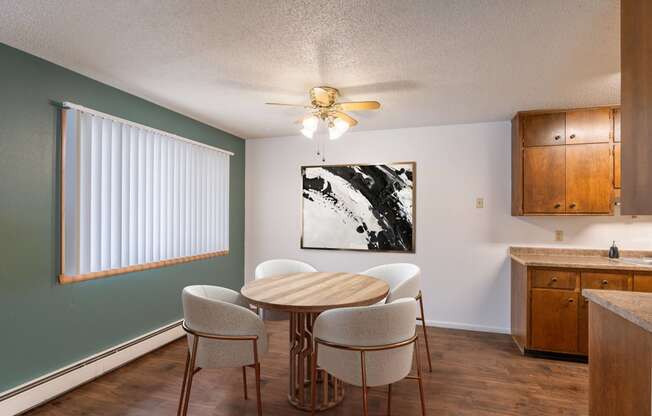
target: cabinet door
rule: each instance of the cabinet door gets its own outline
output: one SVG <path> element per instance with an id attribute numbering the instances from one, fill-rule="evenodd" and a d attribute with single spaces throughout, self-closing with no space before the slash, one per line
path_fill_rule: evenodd
<path id="1" fill-rule="evenodd" d="M 565 212 L 565 146 L 542 147 L 526 148 L 524 152 L 524 177 L 523 208 L 525 213 L 533 213 L 552 214 Z"/>
<path id="2" fill-rule="evenodd" d="M 611 109 L 605 109 L 577 110 L 566 112 L 566 144 L 598 143 L 603 142 L 609 142 L 612 128 Z"/>
<path id="3" fill-rule="evenodd" d="M 589 301 L 581 295 L 579 297 L 578 322 L 578 352 L 581 354 L 588 355 L 588 337 L 589 319 L 588 315 L 589 305 Z"/>
<path id="4" fill-rule="evenodd" d="M 614 119 L 614 142 L 621 142 L 621 111 L 618 107 L 618 109 L 614 109 L 613 115 Z"/>
<path id="5" fill-rule="evenodd" d="M 614 191 L 612 178 L 613 170 L 613 164 L 611 152 L 611 143 L 589 144 L 573 146 L 566 146 L 566 212 L 571 213 L 596 214 L 607 214 L 612 212 Z"/>
<path id="6" fill-rule="evenodd" d="M 614 152 L 613 156 L 614 160 L 614 186 L 617 190 L 621 188 L 621 144 L 617 142 L 614 146 Z"/>
<path id="7" fill-rule="evenodd" d="M 524 117 L 523 132 L 524 142 L 525 146 L 539 146 L 560 145 L 565 143 L 565 113 L 552 113 L 550 114 L 545 114 L 529 115 Z"/>
<path id="8" fill-rule="evenodd" d="M 572 291 L 549 289 L 531 289 L 531 345 L 532 349 L 558 352 L 577 353 L 578 349 L 578 293 Z"/>

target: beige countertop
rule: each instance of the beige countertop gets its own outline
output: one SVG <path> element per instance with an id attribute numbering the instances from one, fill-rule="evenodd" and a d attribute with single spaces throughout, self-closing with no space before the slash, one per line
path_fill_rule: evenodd
<path id="1" fill-rule="evenodd" d="M 547 248 L 523 247 L 510 247 L 510 257 L 517 262 L 526 266 L 551 267 L 598 269 L 602 269 L 636 271 L 647 271 L 652 272 L 652 266 L 641 265 L 624 263 L 616 260 L 609 259 L 607 255 L 607 250 L 583 249 Z M 621 250 L 621 257 L 652 257 L 652 251 L 629 251 Z"/>
<path id="2" fill-rule="evenodd" d="M 631 322 L 652 333 L 652 293 L 603 290 L 585 289 L 581 292 L 588 300 L 597 304 Z"/>

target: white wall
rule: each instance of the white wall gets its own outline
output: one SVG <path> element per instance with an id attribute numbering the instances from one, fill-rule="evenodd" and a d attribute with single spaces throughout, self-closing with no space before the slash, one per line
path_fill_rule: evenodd
<path id="1" fill-rule="evenodd" d="M 413 262 L 422 268 L 426 319 L 435 325 L 507 332 L 509 328 L 509 264 L 507 254 L 509 245 L 523 245 L 605 248 L 615 239 L 622 249 L 652 249 L 652 217 L 510 217 L 510 125 L 506 122 L 487 123 L 348 133 L 341 140 L 326 144 L 327 164 L 404 161 L 417 161 L 416 254 L 396 254 L 314 250 L 301 250 L 299 246 L 301 184 L 300 165 L 322 164 L 315 154 L 315 144 L 301 136 L 246 141 L 246 193 L 245 276 L 251 279 L 256 264 L 269 258 L 295 258 L 309 262 L 322 271 L 359 271 L 378 264 L 393 262 Z M 565 242 L 554 244 L 554 232 L 558 229 L 564 230 Z M 475 197 L 485 197 L 485 209 L 475 209 Z"/>

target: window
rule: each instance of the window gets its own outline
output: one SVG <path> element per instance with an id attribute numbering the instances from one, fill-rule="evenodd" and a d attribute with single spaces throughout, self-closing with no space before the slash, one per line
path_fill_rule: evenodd
<path id="1" fill-rule="evenodd" d="M 229 162 L 230 152 L 101 113 L 70 103 L 64 103 L 62 114 L 62 246 L 60 283 L 67 283 L 135 271 L 228 254 L 229 216 Z"/>

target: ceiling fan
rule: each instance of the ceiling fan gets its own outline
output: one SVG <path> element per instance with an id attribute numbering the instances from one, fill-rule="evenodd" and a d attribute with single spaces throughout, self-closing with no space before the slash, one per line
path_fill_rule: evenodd
<path id="1" fill-rule="evenodd" d="M 310 110 L 307 114 L 296 122 L 302 124 L 301 133 L 306 137 L 312 139 L 318 127 L 320 119 L 328 124 L 329 138 L 333 140 L 340 138 L 349 128 L 354 126 L 359 122 L 343 111 L 352 111 L 375 110 L 380 109 L 380 103 L 376 101 L 336 102 L 339 92 L 336 88 L 325 86 L 311 88 L 309 92 L 310 98 L 310 105 L 299 105 L 279 103 L 265 103 L 269 105 L 300 107 Z"/>

